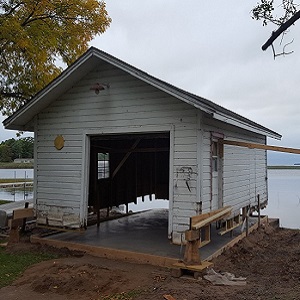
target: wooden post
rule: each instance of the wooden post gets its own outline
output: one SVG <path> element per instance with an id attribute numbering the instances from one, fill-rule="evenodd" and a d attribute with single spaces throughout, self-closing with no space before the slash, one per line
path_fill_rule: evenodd
<path id="1" fill-rule="evenodd" d="M 21 232 L 25 232 L 26 222 L 26 218 L 24 218 L 23 220 L 22 229 L 21 227 Z M 29 202 L 25 202 L 25 206 L 24 207 L 25 209 L 29 207 Z"/>
<path id="2" fill-rule="evenodd" d="M 249 206 L 247 206 L 246 215 L 246 236 L 250 235 L 249 234 Z"/>
<path id="3" fill-rule="evenodd" d="M 97 206 L 97 227 L 101 226 L 100 225 L 100 209 L 98 205 Z M 97 201 L 98 203 L 98 200 Z"/>
<path id="4" fill-rule="evenodd" d="M 257 197 L 258 203 L 258 225 L 260 228 L 261 223 L 261 219 L 260 206 L 260 196 L 258 193 Z"/>
<path id="5" fill-rule="evenodd" d="M 201 265 L 201 260 L 199 252 L 200 240 L 200 231 L 198 230 L 187 230 L 185 233 L 185 238 L 187 242 L 184 256 L 184 260 L 183 260 L 186 265 Z"/>

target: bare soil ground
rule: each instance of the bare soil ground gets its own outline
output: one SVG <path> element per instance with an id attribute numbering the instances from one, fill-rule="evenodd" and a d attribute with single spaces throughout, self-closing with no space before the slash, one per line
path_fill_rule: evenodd
<path id="1" fill-rule="evenodd" d="M 40 263 L 31 267 L 16 281 L 10 286 L 0 289 L 0 299 L 13 300 L 20 299 L 24 300 L 43 299 L 56 300 L 77 299 L 136 299 L 140 300 L 163 299 L 165 294 L 172 295 L 176 300 L 223 299 L 282 299 L 286 300 L 293 299 L 300 299 L 300 230 L 277 229 L 267 226 L 256 231 L 219 257 L 214 260 L 214 270 L 228 272 L 247 278 L 247 284 L 243 286 L 215 286 L 201 277 L 196 280 L 192 276 L 186 275 L 180 278 L 172 278 L 170 270 L 147 265 L 136 264 L 93 257 L 81 253 L 71 252 L 64 249 L 58 252 L 65 257 Z M 44 248 L 26 243 L 22 243 L 10 247 L 7 251 L 18 251 L 26 249 L 33 251 L 58 251 L 50 248 Z M 118 293 L 127 292 L 133 290 L 137 292 L 134 298 Z M 120 294 L 114 297 L 104 298 L 105 296 Z"/>

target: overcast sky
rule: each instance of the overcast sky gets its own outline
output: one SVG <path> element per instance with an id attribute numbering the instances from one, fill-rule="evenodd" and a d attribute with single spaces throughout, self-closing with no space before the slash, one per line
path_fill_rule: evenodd
<path id="1" fill-rule="evenodd" d="M 102 35 L 97 38 L 90 44 L 123 60 L 148 73 L 188 91 L 211 100 L 283 135 L 282 141 L 270 139 L 268 144 L 289 147 L 300 148 L 300 126 L 298 126 L 300 117 L 300 23 L 293 26 L 285 39 L 286 43 L 294 38 L 293 44 L 287 47 L 286 51 L 294 50 L 294 54 L 273 59 L 272 50 L 262 51 L 261 46 L 268 38 L 275 27 L 271 25 L 263 27 L 261 22 L 252 20 L 250 12 L 257 1 L 229 0 L 212 0 L 208 1 L 190 0 L 183 1 L 173 0 L 129 0 L 117 1 L 107 0 L 107 10 L 113 21 L 109 29 Z M 0 134 L 1 141 L 16 136 L 14 132 L 5 130 L 1 125 Z M 280 52 L 280 44 L 277 48 Z"/>

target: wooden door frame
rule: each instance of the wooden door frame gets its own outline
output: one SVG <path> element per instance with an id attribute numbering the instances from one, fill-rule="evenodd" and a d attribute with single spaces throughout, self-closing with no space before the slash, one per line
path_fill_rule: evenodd
<path id="1" fill-rule="evenodd" d="M 211 170 L 210 174 L 211 180 L 210 185 L 211 189 L 210 206 L 210 210 L 212 210 L 213 192 L 213 158 L 212 154 L 213 150 L 213 143 L 217 143 L 217 159 L 218 167 L 217 165 L 218 177 L 218 199 L 217 203 L 218 209 L 222 208 L 224 204 L 223 197 L 223 162 L 224 150 L 224 146 L 222 142 L 224 138 L 224 134 L 215 132 L 211 132 L 211 147 L 210 151 L 211 155 Z"/>
<path id="2" fill-rule="evenodd" d="M 80 218 L 81 226 L 86 226 L 87 222 L 87 216 L 89 184 L 90 158 L 91 136 L 100 135 L 126 134 L 143 133 L 168 132 L 170 137 L 169 164 L 169 205 L 168 228 L 168 238 L 172 238 L 173 226 L 173 212 L 174 186 L 173 188 L 174 180 L 174 137 L 175 127 L 174 125 L 168 126 L 153 126 L 149 125 L 140 127 L 126 128 L 126 131 L 122 131 L 122 128 L 104 128 L 87 130 L 83 132 L 82 141 L 83 142 L 82 149 L 82 158 L 81 191 Z"/>

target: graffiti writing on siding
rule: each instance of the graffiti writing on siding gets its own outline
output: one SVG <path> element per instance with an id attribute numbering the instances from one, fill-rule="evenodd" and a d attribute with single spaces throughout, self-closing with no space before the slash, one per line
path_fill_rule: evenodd
<path id="1" fill-rule="evenodd" d="M 193 175 L 197 175 L 197 173 L 193 171 L 193 168 L 191 167 L 184 166 L 182 167 L 178 167 L 176 170 L 176 179 L 175 186 L 177 189 L 178 185 L 178 180 L 182 180 L 185 181 L 185 184 L 190 193 L 191 191 L 191 180 Z"/>

